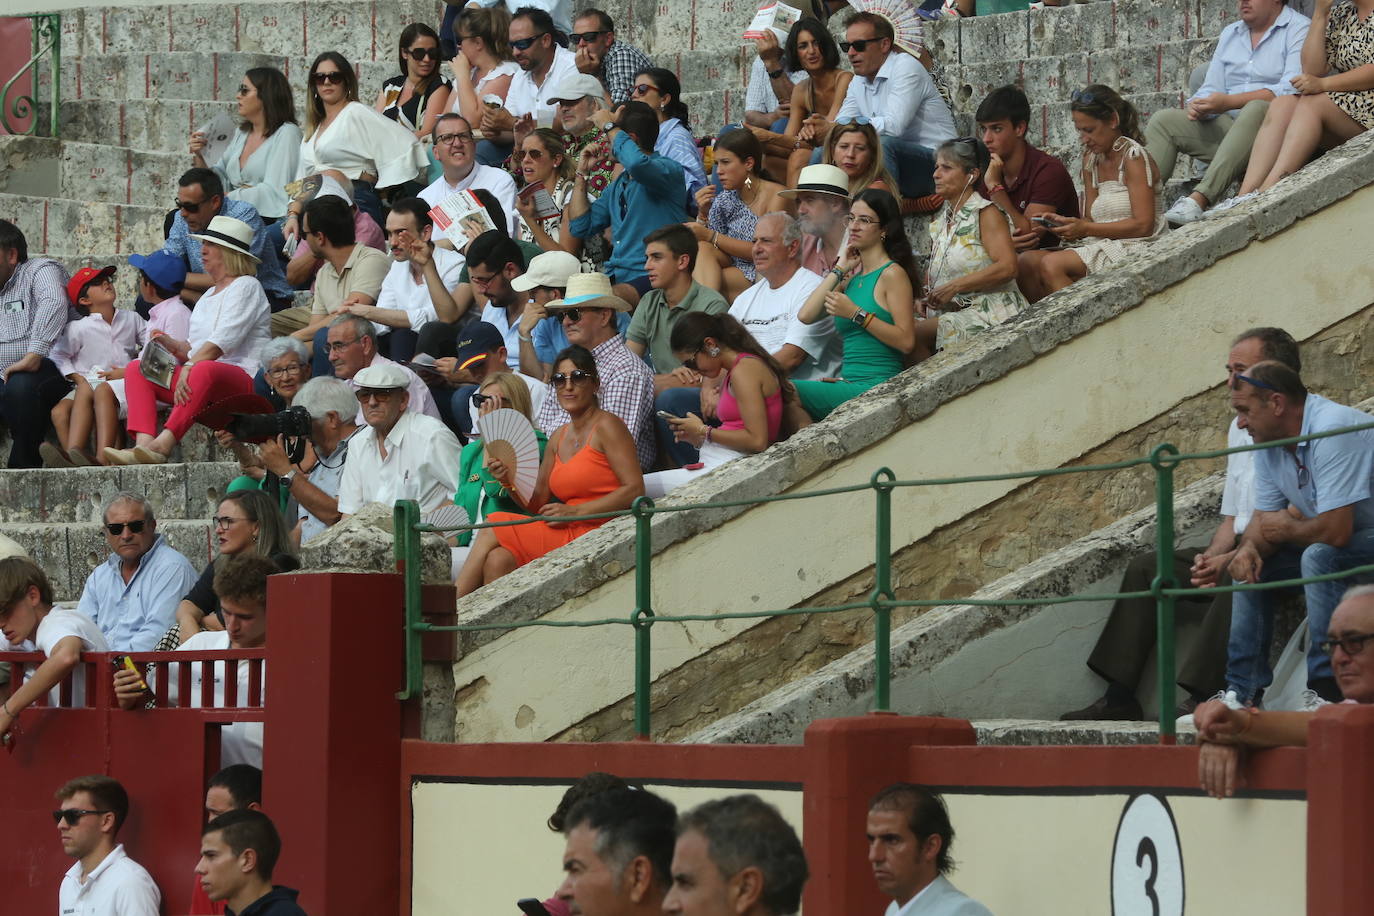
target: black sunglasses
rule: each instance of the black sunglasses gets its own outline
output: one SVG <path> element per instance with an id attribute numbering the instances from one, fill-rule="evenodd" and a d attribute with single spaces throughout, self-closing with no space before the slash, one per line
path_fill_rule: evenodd
<path id="1" fill-rule="evenodd" d="M 509 44 L 513 49 L 523 51 L 528 49 L 538 39 L 550 33 L 545 32 L 523 39 L 510 41 Z"/>
<path id="2" fill-rule="evenodd" d="M 554 373 L 550 378 L 550 383 L 555 387 L 562 387 L 570 380 L 575 384 L 590 380 L 595 380 L 596 376 L 575 368 L 571 373 Z"/>
<path id="3" fill-rule="evenodd" d="M 861 53 L 864 52 L 869 44 L 880 41 L 882 39 L 876 38 L 860 39 L 852 41 L 840 41 L 839 45 L 842 51 L 846 53 L 852 48 L 852 49 Z"/>
<path id="4" fill-rule="evenodd" d="M 1374 633 L 1366 634 L 1355 633 L 1340 637 L 1331 637 L 1319 643 L 1318 646 L 1323 653 L 1329 656 L 1333 654 L 1338 645 L 1346 654 L 1353 657 L 1360 654 L 1369 640 L 1374 639 Z"/>
<path id="5" fill-rule="evenodd" d="M 130 532 L 134 534 L 141 534 L 145 528 L 146 522 L 145 518 L 128 522 L 127 526 Z M 120 536 L 126 527 L 126 523 L 108 523 L 104 526 L 110 534 L 116 536 Z"/>
<path id="6" fill-rule="evenodd" d="M 610 30 L 597 30 L 580 33 L 569 33 L 568 38 L 573 45 L 579 45 L 585 43 L 589 44 L 595 41 L 601 36 L 609 33 Z"/>
<path id="7" fill-rule="evenodd" d="M 340 71 L 330 71 L 326 72 L 317 72 L 311 76 L 311 81 L 317 85 L 326 84 L 343 84 L 345 79 L 344 74 Z"/>
<path id="8" fill-rule="evenodd" d="M 560 319 L 575 323 L 579 321 L 582 316 L 583 310 L 576 308 L 570 308 L 561 311 Z"/>
<path id="9" fill-rule="evenodd" d="M 186 202 L 179 199 L 175 200 L 175 208 L 180 211 L 191 212 L 197 211 L 204 206 L 210 198 L 209 197 L 199 202 Z"/>
<path id="10" fill-rule="evenodd" d="M 75 826 L 80 819 L 86 815 L 110 813 L 109 809 L 78 809 L 72 808 L 52 811 L 54 822 L 60 824 L 64 819 L 68 826 Z"/>
<path id="11" fill-rule="evenodd" d="M 442 58 L 442 54 L 438 48 L 431 48 L 418 47 L 409 49 L 408 53 L 411 58 L 416 61 L 422 61 L 427 58 L 437 61 Z"/>
<path id="12" fill-rule="evenodd" d="M 471 395 L 471 402 L 473 406 L 479 408 L 483 406 L 486 402 L 495 400 L 495 396 L 479 393 L 475 393 Z"/>

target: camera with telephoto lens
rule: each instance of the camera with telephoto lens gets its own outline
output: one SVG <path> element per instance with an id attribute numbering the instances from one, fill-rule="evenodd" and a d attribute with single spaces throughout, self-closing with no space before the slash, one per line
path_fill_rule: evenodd
<path id="1" fill-rule="evenodd" d="M 309 438 L 312 430 L 312 419 L 305 407 L 294 406 L 273 414 L 235 414 L 226 427 L 227 431 L 237 439 L 244 442 L 261 441 L 275 437 L 296 438 Z"/>

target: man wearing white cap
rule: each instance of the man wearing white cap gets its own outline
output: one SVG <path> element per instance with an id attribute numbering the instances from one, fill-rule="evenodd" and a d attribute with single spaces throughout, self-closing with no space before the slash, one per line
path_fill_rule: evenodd
<path id="1" fill-rule="evenodd" d="M 454 194 L 467 190 L 487 189 L 496 198 L 509 221 L 509 235 L 518 237 L 519 215 L 516 206 L 516 189 L 514 180 L 510 174 L 501 169 L 482 164 L 476 160 L 476 143 L 471 125 L 461 115 L 449 112 L 440 116 L 432 129 L 434 155 L 444 170 L 442 175 L 418 194 L 432 209 Z"/>
<path id="2" fill-rule="evenodd" d="M 643 470 L 652 467 L 657 452 L 653 423 L 654 373 L 643 360 L 631 352 L 616 329 L 616 315 L 630 311 L 629 304 L 613 294 L 609 277 L 600 273 L 582 273 L 568 277 L 565 298 L 548 303 L 545 308 L 550 315 L 559 317 L 568 341 L 592 351 L 600 381 L 598 395 L 600 407 L 619 417 L 631 432 Z M 571 420 L 555 396 L 546 399 L 536 418 L 535 426 L 549 434 Z"/>
<path id="3" fill-rule="evenodd" d="M 845 219 L 849 210 L 848 176 L 838 167 L 828 164 L 817 164 L 804 167 L 799 175 L 797 187 L 783 190 L 779 196 L 796 199 L 799 223 L 803 234 L 800 249 L 801 266 L 821 276 L 834 267 L 846 229 Z"/>
<path id="4" fill-rule="evenodd" d="M 401 366 L 384 364 L 363 368 L 353 379 L 361 411 L 368 428 L 359 432 L 350 446 L 338 495 L 338 510 L 344 517 L 356 513 L 364 504 L 374 502 L 389 506 L 399 499 L 414 499 L 426 513 L 452 501 L 457 489 L 460 445 L 456 437 L 440 420 L 407 410 L 409 378 Z"/>

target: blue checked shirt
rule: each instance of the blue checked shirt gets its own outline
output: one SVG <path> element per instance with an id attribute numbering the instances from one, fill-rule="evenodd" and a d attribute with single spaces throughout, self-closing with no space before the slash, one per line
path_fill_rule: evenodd
<path id="1" fill-rule="evenodd" d="M 621 104 L 632 100 L 632 91 L 635 74 L 641 70 L 652 67 L 652 61 L 642 50 L 616 39 L 608 50 L 602 62 L 601 81 L 615 104 Z"/>
<path id="2" fill-rule="evenodd" d="M 278 253 L 271 250 L 265 225 L 255 208 L 248 203 L 225 198 L 218 214 L 241 220 L 253 229 L 252 254 L 259 258 L 257 278 L 270 298 L 285 299 L 294 297 L 294 290 L 287 284 Z M 192 238 L 183 213 L 178 210 L 163 250 L 184 260 L 190 272 L 205 273 L 201 256 L 201 242 Z"/>

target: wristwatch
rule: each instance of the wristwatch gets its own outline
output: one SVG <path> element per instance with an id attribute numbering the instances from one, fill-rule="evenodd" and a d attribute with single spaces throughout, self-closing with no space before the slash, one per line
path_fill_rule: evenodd
<path id="1" fill-rule="evenodd" d="M 854 323 L 861 326 L 868 320 L 869 313 L 858 307 L 850 320 Z"/>
<path id="2" fill-rule="evenodd" d="M 294 469 L 285 474 L 280 477 L 281 484 L 289 491 L 298 474 L 298 470 Z"/>
<path id="3" fill-rule="evenodd" d="M 767 75 L 769 79 L 777 79 L 783 76 L 785 72 L 785 68 L 777 68 L 779 69 L 767 71 Z"/>

